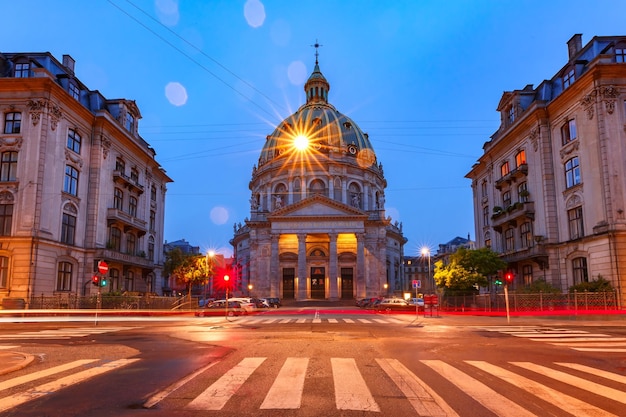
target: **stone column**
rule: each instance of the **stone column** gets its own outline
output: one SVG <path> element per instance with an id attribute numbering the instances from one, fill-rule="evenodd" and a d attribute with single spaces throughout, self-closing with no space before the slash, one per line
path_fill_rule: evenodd
<path id="1" fill-rule="evenodd" d="M 282 276 L 280 273 L 279 256 L 279 242 L 280 234 L 271 234 L 271 243 L 270 266 L 270 277 L 268 277 L 269 283 L 269 293 L 271 297 L 277 297 L 279 296 L 278 292 L 280 287 L 279 282 Z"/>
<path id="2" fill-rule="evenodd" d="M 297 293 L 296 297 L 299 301 L 307 298 L 307 274 L 306 251 L 306 234 L 298 234 L 298 249 L 297 284 Z"/>
<path id="3" fill-rule="evenodd" d="M 338 290 L 338 282 L 339 276 L 337 268 L 338 268 L 337 249 L 337 233 L 330 233 L 329 236 L 330 240 L 329 251 L 329 299 L 334 302 L 340 298 Z"/>
<path id="4" fill-rule="evenodd" d="M 372 295 L 367 293 L 367 285 L 365 271 L 365 235 L 362 233 L 356 233 L 357 243 L 357 255 L 356 274 L 355 278 L 357 289 L 357 298 L 364 298 Z"/>

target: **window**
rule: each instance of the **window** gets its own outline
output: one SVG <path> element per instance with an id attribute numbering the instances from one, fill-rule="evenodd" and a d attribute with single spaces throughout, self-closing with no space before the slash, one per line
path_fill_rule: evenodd
<path id="1" fill-rule="evenodd" d="M 483 226 L 485 226 L 489 225 L 489 208 L 488 206 L 484 206 L 483 209 Z"/>
<path id="2" fill-rule="evenodd" d="M 527 184 L 528 183 L 524 182 L 519 184 L 517 188 L 518 196 L 518 201 L 524 203 L 529 201 L 529 193 L 527 189 Z"/>
<path id="3" fill-rule="evenodd" d="M 581 183 L 580 172 L 579 161 L 578 157 L 574 157 L 565 162 L 565 166 L 566 188 L 572 187 Z"/>
<path id="4" fill-rule="evenodd" d="M 568 220 L 570 239 L 576 239 L 580 238 L 584 236 L 583 219 L 582 207 L 576 207 L 576 208 L 568 210 Z"/>
<path id="5" fill-rule="evenodd" d="M 577 257 L 572 260 L 572 268 L 573 274 L 574 284 L 580 284 L 578 283 L 588 282 L 587 261 L 585 257 Z"/>
<path id="6" fill-rule="evenodd" d="M 501 173 L 501 177 L 503 177 L 509 174 L 510 170 L 508 161 L 507 161 L 503 163 L 502 164 L 500 167 Z"/>
<path id="7" fill-rule="evenodd" d="M 574 68 L 571 68 L 563 77 L 563 88 L 565 89 L 569 87 L 575 80 L 575 73 Z"/>
<path id="8" fill-rule="evenodd" d="M 30 74 L 30 64 L 28 63 L 19 63 L 15 65 L 14 77 L 19 78 L 28 78 Z"/>
<path id="9" fill-rule="evenodd" d="M 509 106 L 507 112 L 508 123 L 511 124 L 515 121 L 515 109 L 513 106 Z"/>
<path id="10" fill-rule="evenodd" d="M 109 270 L 110 291 L 116 291 L 120 290 L 120 281 L 119 276 L 120 278 L 119 270 L 114 268 Z"/>
<path id="11" fill-rule="evenodd" d="M 505 209 L 511 205 L 511 193 L 510 191 L 506 191 L 502 193 L 502 198 L 503 206 Z"/>
<path id="12" fill-rule="evenodd" d="M 514 236 L 514 228 L 510 228 L 506 230 L 504 235 L 505 239 L 505 250 L 507 251 L 511 251 L 515 249 Z"/>
<path id="13" fill-rule="evenodd" d="M 136 197 L 132 196 L 129 199 L 129 214 L 134 217 L 137 217 L 137 211 L 138 201 Z"/>
<path id="14" fill-rule="evenodd" d="M 0 256 L 0 288 L 7 288 L 8 286 L 8 278 L 9 258 L 4 256 Z"/>
<path id="15" fill-rule="evenodd" d="M 485 180 L 483 180 L 481 184 L 481 197 L 483 198 L 487 197 L 487 181 Z"/>
<path id="16" fill-rule="evenodd" d="M 73 265 L 68 262 L 59 262 L 58 267 L 57 280 L 56 291 L 71 291 L 72 281 L 72 277 Z"/>
<path id="17" fill-rule="evenodd" d="M 69 129 L 68 133 L 67 144 L 67 148 L 79 154 L 80 154 L 81 146 L 82 137 L 74 130 L 73 129 Z"/>
<path id="18" fill-rule="evenodd" d="M 16 134 L 20 133 L 21 129 L 21 113 L 17 112 L 9 112 L 5 114 L 4 133 L 7 134 Z"/>
<path id="19" fill-rule="evenodd" d="M 526 164 L 527 163 L 526 160 L 525 150 L 521 150 L 516 154 L 515 158 L 516 164 L 516 168 L 518 168 L 521 166 Z"/>
<path id="20" fill-rule="evenodd" d="M 156 186 L 154 185 L 151 186 L 151 191 L 150 195 L 151 201 L 156 202 L 156 194 L 157 196 Z"/>
<path id="21" fill-rule="evenodd" d="M 17 165 L 18 153 L 13 151 L 8 151 L 2 153 L 0 157 L 0 181 L 5 182 L 16 181 Z"/>
<path id="22" fill-rule="evenodd" d="M 73 83 L 69 83 L 68 90 L 69 94 L 75 99 L 78 100 L 80 96 L 80 91 L 78 87 L 74 84 Z"/>
<path id="23" fill-rule="evenodd" d="M 531 285 L 533 281 L 533 270 L 532 265 L 524 265 L 522 268 L 522 272 L 523 280 L 525 285 Z"/>
<path id="24" fill-rule="evenodd" d="M 562 145 L 565 145 L 572 141 L 577 140 L 577 134 L 576 123 L 574 119 L 568 121 L 561 127 Z"/>
<path id="25" fill-rule="evenodd" d="M 67 213 L 63 213 L 62 219 L 61 242 L 66 244 L 73 245 L 75 241 L 76 223 L 76 217 L 72 215 Z"/>
<path id="26" fill-rule="evenodd" d="M 532 246 L 532 241 L 531 226 L 530 222 L 526 222 L 520 225 L 520 229 L 521 247 L 524 248 L 528 248 Z"/>
<path id="27" fill-rule="evenodd" d="M 115 171 L 119 171 L 121 174 L 125 174 L 125 165 L 124 161 L 119 158 L 116 159 L 116 164 Z"/>
<path id="28" fill-rule="evenodd" d="M 136 168 L 132 168 L 131 171 L 130 179 L 136 183 L 138 183 L 139 179 L 139 174 L 137 169 Z"/>
<path id="29" fill-rule="evenodd" d="M 115 188 L 114 191 L 114 208 L 118 210 L 123 210 L 123 192 L 120 188 Z"/>
<path id="30" fill-rule="evenodd" d="M 126 242 L 126 253 L 131 255 L 135 255 L 136 253 L 136 237 L 135 235 L 131 233 L 127 233 Z"/>
<path id="31" fill-rule="evenodd" d="M 620 48 L 616 48 L 615 51 L 615 61 L 618 63 L 625 63 L 626 61 L 626 48 L 622 47 Z"/>
<path id="32" fill-rule="evenodd" d="M 109 248 L 119 252 L 121 248 L 121 231 L 120 229 L 116 227 L 112 227 L 110 231 L 110 237 L 108 246 Z"/>
<path id="33" fill-rule="evenodd" d="M 127 271 L 126 274 L 124 288 L 127 291 L 133 291 L 134 289 L 134 272 L 132 271 Z"/>
<path id="34" fill-rule="evenodd" d="M 79 173 L 77 169 L 70 165 L 66 165 L 65 173 L 64 186 L 63 191 L 69 194 L 76 196 L 77 192 L 78 185 Z"/>
<path id="35" fill-rule="evenodd" d="M 155 240 L 153 236 L 151 236 L 149 239 L 148 244 L 148 260 L 154 261 Z"/>
<path id="36" fill-rule="evenodd" d="M 125 126 L 126 130 L 127 130 L 132 133 L 134 132 L 134 123 L 135 119 L 134 116 L 129 113 L 126 114 Z"/>
<path id="37" fill-rule="evenodd" d="M 13 204 L 0 204 L 0 236 L 11 236 L 12 222 Z"/>
<path id="38" fill-rule="evenodd" d="M 156 214 L 154 210 L 151 210 L 150 212 L 149 225 L 149 230 L 153 231 L 157 229 L 155 229 L 156 223 Z"/>

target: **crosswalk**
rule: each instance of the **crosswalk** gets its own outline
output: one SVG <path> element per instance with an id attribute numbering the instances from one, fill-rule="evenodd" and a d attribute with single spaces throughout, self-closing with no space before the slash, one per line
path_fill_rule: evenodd
<path id="1" fill-rule="evenodd" d="M 82 327 L 78 328 L 64 328 L 33 331 L 28 331 L 10 334 L 0 334 L 0 341 L 5 340 L 44 339 L 59 339 L 63 340 L 72 338 L 89 336 L 90 335 L 101 334 L 126 330 L 134 329 L 137 327 Z"/>
<path id="2" fill-rule="evenodd" d="M 537 403 L 534 399 L 520 404 L 502 394 L 510 390 L 518 389 L 524 391 L 524 396 L 529 396 L 557 407 L 572 415 L 581 416 L 607 417 L 620 415 L 603 409 L 606 403 L 592 404 L 551 387 L 550 383 L 540 382 L 543 377 L 572 386 L 579 395 L 581 390 L 613 402 L 613 409 L 620 409 L 621 404 L 626 404 L 626 376 L 574 363 L 565 362 L 551 363 L 547 366 L 524 362 L 508 362 L 501 364 L 468 360 L 455 363 L 435 359 L 416 361 L 431 371 L 445 378 L 448 383 L 461 390 L 483 407 L 500 416 L 524 417 L 537 415 L 535 411 L 525 408 L 528 402 Z M 255 372 L 265 373 L 270 369 L 279 369 L 269 390 L 262 393 L 263 399 L 260 406 L 261 410 L 288 410 L 301 409 L 310 358 L 292 357 L 286 358 L 281 366 L 269 365 L 267 357 L 246 357 L 222 374 L 216 376 L 210 385 L 185 405 L 184 409 L 211 411 L 223 410 L 229 403 L 237 404 L 237 393 L 250 379 Z M 433 378 L 427 371 L 421 378 L 396 359 L 380 358 L 375 361 L 391 383 L 403 394 L 412 410 L 421 416 L 459 417 L 450 401 L 455 398 L 447 388 L 438 393 L 427 381 Z M 362 375 L 358 361 L 354 358 L 330 358 L 328 365 L 331 369 L 336 409 L 364 412 L 385 412 Z M 152 408 L 172 394 L 173 390 L 168 390 L 166 395 L 160 393 L 147 400 L 143 407 Z M 488 384 L 478 379 L 485 379 L 485 374 L 500 381 Z M 536 380 L 526 375 L 528 370 L 534 373 Z M 380 379 L 372 383 L 378 385 L 388 380 Z M 592 382 L 590 376 L 603 382 Z M 503 386 L 502 382 L 510 384 L 508 388 Z"/>
<path id="3" fill-rule="evenodd" d="M 307 380 L 318 378 L 319 366 L 330 374 L 330 382 L 324 396 L 334 400 L 332 406 L 339 412 L 375 413 L 386 416 L 390 411 L 389 398 L 402 401 L 402 406 L 395 402 L 391 407 L 396 415 L 413 415 L 437 417 L 457 417 L 470 414 L 458 413 L 458 389 L 466 395 L 474 415 L 488 414 L 479 410 L 485 409 L 498 416 L 524 417 L 549 415 L 573 415 L 583 417 L 618 417 L 626 404 L 626 375 L 572 362 L 550 362 L 543 364 L 519 361 L 493 362 L 478 360 L 449 361 L 438 359 L 420 359 L 407 365 L 394 358 L 376 358 L 373 363 L 350 357 L 335 357 L 318 360 L 313 372 L 311 364 L 314 358 L 304 357 L 274 358 L 261 356 L 240 358 L 219 372 L 214 362 L 146 399 L 142 406 L 147 409 L 184 410 L 188 412 L 225 411 L 240 405 L 241 396 L 253 392 L 259 397 L 254 409 L 245 413 L 263 410 L 297 410 L 303 408 L 307 394 Z M 0 382 L 0 412 L 15 408 L 25 403 L 109 372 L 113 372 L 140 360 L 135 358 L 114 360 L 82 359 L 5 380 Z M 268 385 L 257 384 L 254 374 L 266 375 L 271 381 Z M 553 408 L 551 412 L 539 413 L 542 405 Z M 392 395 L 381 395 L 381 384 L 387 385 L 383 391 Z M 377 367 L 372 378 L 372 366 Z M 199 380 L 204 385 L 198 390 Z"/>
<path id="4" fill-rule="evenodd" d="M 391 317 L 378 318 L 328 318 L 317 316 L 310 317 L 312 316 L 294 318 L 276 317 L 266 317 L 255 316 L 243 318 L 246 324 L 256 324 L 260 325 L 267 324 L 407 324 L 407 321 L 405 321 Z"/>
<path id="5" fill-rule="evenodd" d="M 582 330 L 578 330 L 559 328 L 554 328 L 535 326 L 491 326 L 487 327 L 480 327 L 480 329 L 492 332 L 497 332 L 529 340 L 547 343 L 557 346 L 567 347 L 577 351 L 590 352 L 621 353 L 626 353 L 626 337 L 618 337 L 600 333 L 593 333 Z"/>

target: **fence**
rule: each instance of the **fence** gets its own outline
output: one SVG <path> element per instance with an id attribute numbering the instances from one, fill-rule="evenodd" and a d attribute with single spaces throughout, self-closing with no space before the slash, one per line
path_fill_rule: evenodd
<path id="1" fill-rule="evenodd" d="M 509 292 L 509 307 L 512 312 L 543 312 L 571 310 L 575 311 L 598 310 L 615 310 L 620 308 L 616 291 L 604 292 L 575 292 L 569 293 L 523 293 Z M 480 294 L 464 296 L 443 296 L 440 308 L 444 311 L 497 311 L 504 310 L 506 305 L 505 296 L 502 292 L 497 294 Z"/>
<path id="2" fill-rule="evenodd" d="M 191 303 L 187 297 L 176 298 L 147 295 L 122 295 L 110 296 L 102 293 L 101 298 L 101 309 L 107 309 L 122 310 L 126 309 L 149 310 L 179 310 L 194 309 L 198 307 L 197 299 L 192 298 Z M 62 294 L 51 296 L 35 296 L 30 299 L 29 309 L 97 309 L 97 295 L 87 296 L 80 296 L 73 294 Z"/>

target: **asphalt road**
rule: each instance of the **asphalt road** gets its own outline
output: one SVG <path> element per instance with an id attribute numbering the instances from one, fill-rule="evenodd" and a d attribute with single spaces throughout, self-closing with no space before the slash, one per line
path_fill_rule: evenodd
<path id="1" fill-rule="evenodd" d="M 394 416 L 623 416 L 626 403 L 626 328 L 623 321 L 581 321 L 541 319 L 513 319 L 509 325 L 505 318 L 441 317 L 383 314 L 354 314 L 349 311 L 320 311 L 315 309 L 229 319 L 221 317 L 131 321 L 67 322 L 3 323 L 0 329 L 0 349 L 30 353 L 36 359 L 23 369 L 0 376 L 0 416 L 66 417 L 73 416 Z"/>

